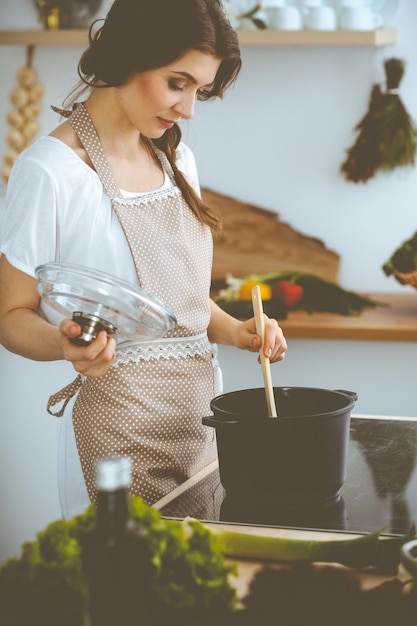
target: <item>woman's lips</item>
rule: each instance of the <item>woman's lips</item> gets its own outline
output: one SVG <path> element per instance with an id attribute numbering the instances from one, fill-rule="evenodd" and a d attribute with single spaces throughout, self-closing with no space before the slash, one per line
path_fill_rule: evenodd
<path id="1" fill-rule="evenodd" d="M 173 127 L 175 123 L 175 121 L 166 120 L 166 119 L 158 117 L 158 119 L 160 123 L 164 128 L 169 129 Z"/>

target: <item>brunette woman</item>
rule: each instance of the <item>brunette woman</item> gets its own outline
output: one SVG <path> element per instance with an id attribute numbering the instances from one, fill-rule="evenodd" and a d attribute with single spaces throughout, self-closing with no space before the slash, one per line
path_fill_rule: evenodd
<path id="1" fill-rule="evenodd" d="M 66 103 L 68 119 L 21 154 L 16 161 L 8 185 L 6 210 L 0 252 L 0 341 L 8 350 L 34 360 L 69 360 L 78 374 L 74 382 L 49 400 L 48 410 L 62 416 L 59 450 L 59 487 L 63 515 L 69 517 L 82 511 L 95 496 L 95 464 L 100 457 L 130 456 L 134 465 L 131 491 L 152 504 L 217 457 L 213 430 L 202 425 L 201 418 L 210 413 L 210 400 L 221 392 L 220 370 L 216 358 L 216 342 L 257 352 L 261 343 L 253 319 L 241 322 L 224 313 L 209 297 L 212 256 L 212 231 L 219 227 L 219 218 L 201 199 L 194 156 L 182 142 L 178 120 L 192 118 L 196 101 L 220 97 L 236 78 L 241 66 L 238 40 L 218 0 L 115 0 L 104 22 L 91 25 L 89 45 L 79 63 L 80 82 Z M 82 348 L 69 341 L 81 333 L 79 325 L 68 319 L 59 319 L 39 298 L 34 268 L 49 261 L 64 261 L 106 272 L 142 287 L 166 303 L 174 312 L 178 323 L 160 340 L 145 344 L 139 340 L 119 345 L 103 330 L 92 344 Z M 283 359 L 287 345 L 276 320 L 266 319 L 265 353 L 273 362 Z"/>

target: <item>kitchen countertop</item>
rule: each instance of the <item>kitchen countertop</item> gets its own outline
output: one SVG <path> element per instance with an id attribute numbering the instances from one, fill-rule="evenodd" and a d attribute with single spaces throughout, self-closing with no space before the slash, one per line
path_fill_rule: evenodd
<path id="1" fill-rule="evenodd" d="M 404 288 L 404 293 L 371 293 L 366 295 L 376 301 L 388 305 L 365 309 L 359 316 L 346 316 L 327 313 L 317 313 L 311 314 L 304 311 L 291 311 L 286 319 L 279 322 L 287 338 L 326 339 L 401 342 L 417 342 L 417 293 L 413 293 Z"/>

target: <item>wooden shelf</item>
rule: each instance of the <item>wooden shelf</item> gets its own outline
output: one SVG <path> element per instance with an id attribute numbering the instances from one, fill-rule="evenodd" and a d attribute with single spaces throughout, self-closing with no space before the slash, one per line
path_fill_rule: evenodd
<path id="1" fill-rule="evenodd" d="M 331 31 L 319 31 L 306 29 L 295 31 L 282 31 L 270 29 L 264 30 L 238 30 L 240 45 L 302 46 L 381 46 L 393 44 L 397 38 L 397 33 L 396 29 L 379 29 L 368 31 L 363 31 L 343 30 L 339 29 Z"/>
<path id="2" fill-rule="evenodd" d="M 386 305 L 364 310 L 359 316 L 346 316 L 327 313 L 318 313 L 312 314 L 302 311 L 291 311 L 286 319 L 279 322 L 287 338 L 351 340 L 394 342 L 417 342 L 417 293 L 406 292 L 404 293 L 378 293 L 366 294 L 374 300 Z"/>
<path id="3" fill-rule="evenodd" d="M 345 30 L 323 31 L 305 30 L 293 31 L 281 31 L 272 29 L 260 30 L 238 30 L 239 40 L 242 46 L 337 46 L 381 46 L 393 44 L 397 38 L 397 30 L 384 28 L 370 31 L 351 31 Z M 34 29 L 32 30 L 0 30 L 0 45 L 49 45 L 58 46 L 75 45 L 86 46 L 88 41 L 88 29 L 66 29 L 56 30 Z"/>
<path id="4" fill-rule="evenodd" d="M 31 30 L 4 30 L 0 31 L 0 45 L 50 45 L 54 46 L 77 45 L 86 46 L 88 42 L 88 29 L 68 29 L 56 30 L 35 29 Z"/>

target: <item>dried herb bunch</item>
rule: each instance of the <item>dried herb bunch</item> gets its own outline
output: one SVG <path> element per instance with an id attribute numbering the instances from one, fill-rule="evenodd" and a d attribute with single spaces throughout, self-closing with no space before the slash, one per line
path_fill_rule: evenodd
<path id="1" fill-rule="evenodd" d="M 348 181 L 357 182 L 366 182 L 375 175 L 378 170 L 392 170 L 400 166 L 414 165 L 417 145 L 417 130 L 399 95 L 399 86 L 404 74 L 405 64 L 401 59 L 391 58 L 384 62 L 386 78 L 386 91 L 384 92 L 379 84 L 374 85 L 371 91 L 368 111 L 355 128 L 359 133 L 356 142 L 347 151 L 347 157 L 340 169 Z"/>

